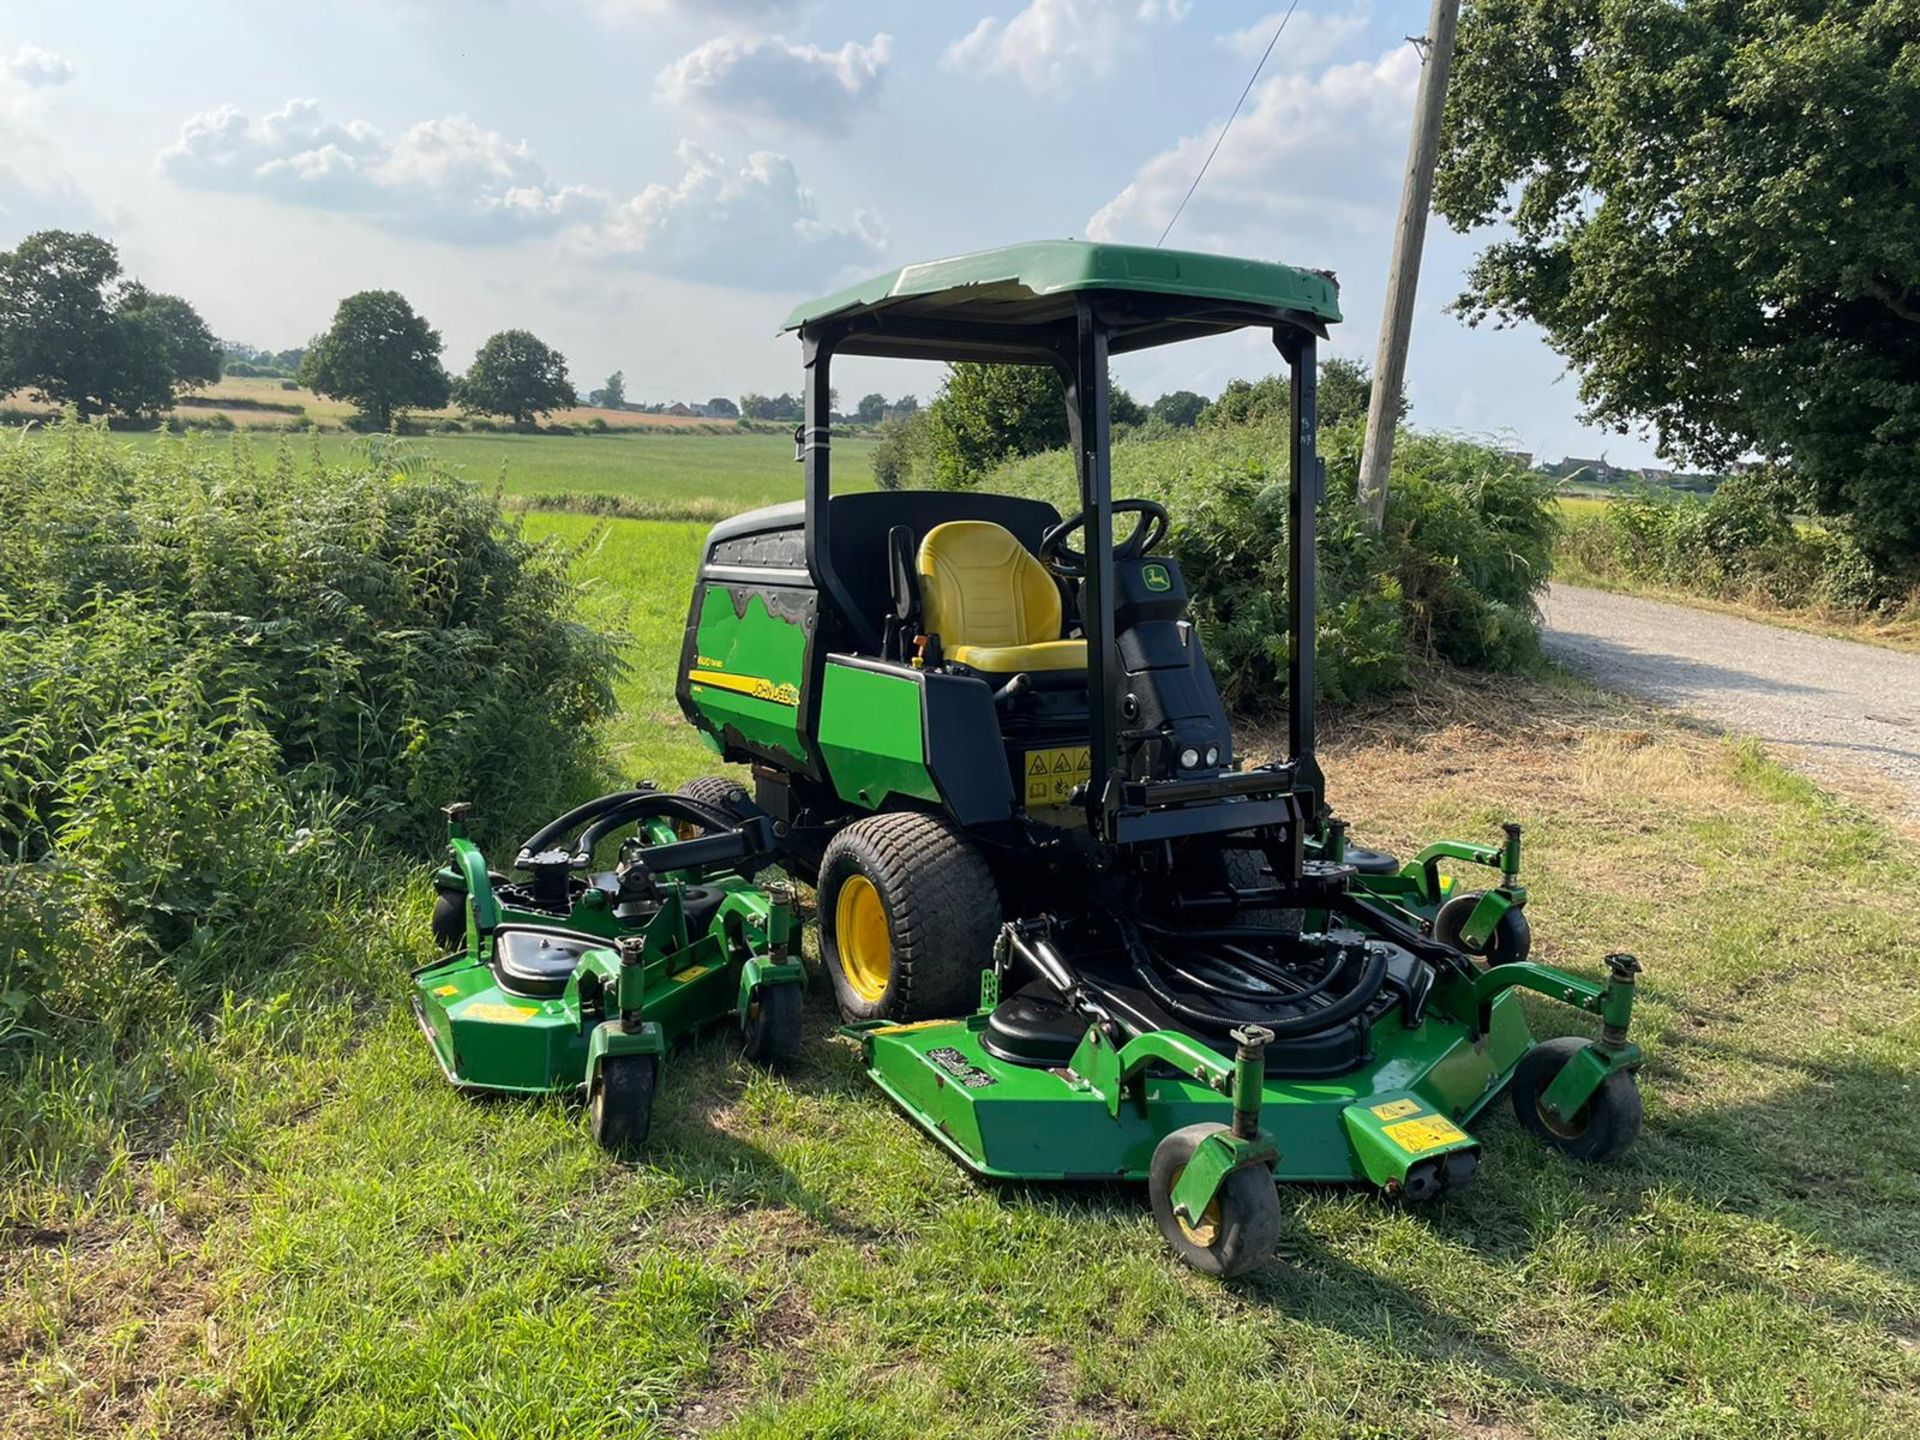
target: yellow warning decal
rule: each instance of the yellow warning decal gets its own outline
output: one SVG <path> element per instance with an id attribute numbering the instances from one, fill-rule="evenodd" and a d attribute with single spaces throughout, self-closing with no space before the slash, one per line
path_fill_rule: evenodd
<path id="1" fill-rule="evenodd" d="M 1465 1133 L 1445 1117 L 1432 1115 L 1383 1126 L 1383 1133 L 1403 1150 L 1417 1154 L 1470 1139 Z"/>
<path id="2" fill-rule="evenodd" d="M 1067 805 L 1074 787 L 1089 781 L 1091 772 L 1090 747 L 1081 746 L 1030 750 L 1026 752 L 1024 771 L 1024 802 L 1029 808 Z"/>
<path id="3" fill-rule="evenodd" d="M 1409 1097 L 1371 1107 L 1371 1114 L 1382 1120 L 1393 1120 L 1418 1113 L 1421 1107 L 1419 1102 Z"/>
<path id="4" fill-rule="evenodd" d="M 477 1002 L 466 1005 L 460 1012 L 460 1018 L 472 1020 L 493 1021 L 505 1023 L 522 1023 L 539 1013 L 537 1007 L 523 1007 L 495 1002 Z"/>
<path id="5" fill-rule="evenodd" d="M 688 680 L 694 684 L 725 690 L 788 707 L 798 707 L 799 693 L 797 686 L 791 683 L 776 683 L 764 677 L 731 675 L 704 669 L 689 669 Z"/>
<path id="6" fill-rule="evenodd" d="M 695 965 L 673 974 L 669 977 L 673 982 L 683 984 L 688 983 L 701 977 L 710 972 L 714 967 L 710 965 Z"/>

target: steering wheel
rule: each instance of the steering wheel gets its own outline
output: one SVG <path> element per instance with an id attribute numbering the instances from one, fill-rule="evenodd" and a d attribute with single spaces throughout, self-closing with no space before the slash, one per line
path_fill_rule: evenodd
<path id="1" fill-rule="evenodd" d="M 1165 506 L 1151 500 L 1135 498 L 1113 502 L 1110 508 L 1113 516 L 1132 514 L 1137 517 L 1133 529 L 1126 539 L 1115 544 L 1113 552 L 1115 560 L 1131 560 L 1146 554 L 1159 546 L 1168 533 L 1170 518 Z M 1082 551 L 1067 543 L 1067 538 L 1084 529 L 1088 518 L 1084 509 L 1051 528 L 1042 536 L 1037 557 L 1062 577 L 1079 578 L 1084 577 L 1086 557 Z"/>

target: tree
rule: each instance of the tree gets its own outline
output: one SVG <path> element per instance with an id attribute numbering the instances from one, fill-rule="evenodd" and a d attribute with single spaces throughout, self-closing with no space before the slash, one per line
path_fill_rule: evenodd
<path id="1" fill-rule="evenodd" d="M 1179 390 L 1163 394 L 1150 407 L 1150 414 L 1173 428 L 1187 428 L 1195 425 L 1208 403 L 1204 397 L 1190 390 Z"/>
<path id="2" fill-rule="evenodd" d="M 887 408 L 887 402 L 883 395 L 876 392 L 863 396 L 856 407 L 855 418 L 862 424 L 878 424 L 883 417 Z"/>
<path id="3" fill-rule="evenodd" d="M 1291 409 L 1291 377 L 1276 374 L 1251 382 L 1239 378 L 1229 382 L 1219 398 L 1203 410 L 1197 420 L 1204 425 L 1277 423 L 1286 421 Z M 1371 377 L 1364 363 L 1331 356 L 1320 364 L 1317 415 L 1321 427 L 1333 427 L 1356 416 L 1363 421 L 1371 399 Z M 1400 397 L 1395 419 L 1404 420 L 1408 407 L 1404 392 Z"/>
<path id="4" fill-rule="evenodd" d="M 440 360 L 442 339 L 397 291 L 362 291 L 339 302 L 331 329 L 311 342 L 300 366 L 300 381 L 320 395 L 351 402 L 371 428 L 388 429 L 397 409 L 445 407 L 450 393 L 450 380 Z"/>
<path id="5" fill-rule="evenodd" d="M 1356 418 L 1363 424 L 1371 406 L 1372 378 L 1366 363 L 1332 355 L 1321 363 L 1317 396 L 1319 421 L 1322 426 L 1335 426 Z M 1394 418 L 1396 425 L 1404 420 L 1409 407 L 1403 390 L 1397 400 Z"/>
<path id="6" fill-rule="evenodd" d="M 1533 321 L 1577 372 L 1588 418 L 1620 429 L 1650 423 L 1664 457 L 1715 469 L 1750 453 L 1791 462 L 1820 508 L 1845 516 L 1859 546 L 1886 574 L 1920 578 L 1920 185 L 1920 48 L 1913 4 L 1900 0 L 1830 0 L 1818 5 L 1647 0 L 1477 0 L 1462 18 L 1435 204 L 1455 227 L 1510 226 L 1478 255 L 1457 306 L 1470 323 Z"/>
<path id="7" fill-rule="evenodd" d="M 78 232 L 44 231 L 30 236 L 14 251 L 0 256 L 0 389 L 32 388 L 42 400 L 73 405 L 84 416 L 106 410 L 139 415 L 166 409 L 180 391 L 218 379 L 221 355 L 211 332 L 191 305 L 179 297 L 157 293 L 136 281 L 124 281 L 115 246 L 100 237 Z"/>
<path id="8" fill-rule="evenodd" d="M 577 404 L 577 394 L 567 373 L 565 357 L 524 329 L 498 331 L 483 344 L 469 369 L 453 386 L 454 399 L 463 411 L 507 416 L 521 428 L 532 428 L 539 415 Z"/>
<path id="9" fill-rule="evenodd" d="M 916 395 L 906 394 L 895 401 L 891 408 L 899 414 L 903 416 L 914 414 L 920 410 L 920 403 Z"/>
<path id="10" fill-rule="evenodd" d="M 1066 446 L 1068 431 L 1063 382 L 1058 372 L 1046 366 L 960 362 L 953 365 L 941 390 L 929 408 L 927 439 L 931 450 L 934 484 L 948 488 L 972 485 L 989 470 L 1006 459 Z"/>
<path id="11" fill-rule="evenodd" d="M 591 391 L 588 397 L 588 403 L 594 407 L 613 409 L 622 409 L 626 407 L 626 396 L 623 370 L 616 370 L 609 375 L 601 388 Z"/>
<path id="12" fill-rule="evenodd" d="M 1122 387 L 1110 383 L 1109 394 L 1109 422 L 1111 426 L 1132 426 L 1142 424 L 1146 421 L 1149 412 Z"/>
<path id="13" fill-rule="evenodd" d="M 179 389 L 196 388 L 216 382 L 222 374 L 220 349 L 209 327 L 193 306 L 180 297 L 151 291 L 136 280 L 123 289 L 114 313 L 122 323 L 137 322 L 159 348 L 161 365 L 167 378 L 161 409 Z"/>
<path id="14" fill-rule="evenodd" d="M 740 413 L 739 407 L 731 400 L 724 397 L 714 397 L 707 402 L 707 409 L 711 415 L 724 418 L 737 418 Z"/>

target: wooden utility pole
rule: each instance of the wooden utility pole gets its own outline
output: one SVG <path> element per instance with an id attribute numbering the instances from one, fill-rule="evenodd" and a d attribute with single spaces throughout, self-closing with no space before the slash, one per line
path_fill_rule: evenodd
<path id="1" fill-rule="evenodd" d="M 1373 369 L 1369 411 L 1358 481 L 1358 499 L 1376 531 L 1383 529 L 1389 468 L 1412 320 L 1437 155 L 1437 147 L 1454 44 L 1459 0 L 1433 0 L 1423 67 L 1421 73 L 1376 362 Z"/>

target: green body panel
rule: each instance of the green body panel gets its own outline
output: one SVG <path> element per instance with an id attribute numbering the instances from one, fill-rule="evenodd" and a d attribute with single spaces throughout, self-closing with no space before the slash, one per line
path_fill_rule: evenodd
<path id="1" fill-rule="evenodd" d="M 845 317 L 903 300 L 940 296 L 942 315 L 956 321 L 981 320 L 1015 329 L 1027 319 L 1020 304 L 1085 290 L 1127 291 L 1301 311 L 1328 322 L 1340 320 L 1337 285 L 1329 274 L 1282 264 L 1194 252 L 1066 240 L 1051 240 L 1019 244 L 903 267 L 794 308 L 782 329 L 793 330 L 828 316 Z"/>
<path id="2" fill-rule="evenodd" d="M 823 673 L 817 743 L 839 797 L 869 809 L 878 809 L 894 794 L 936 803 L 940 796 L 925 763 L 922 687 L 909 677 L 829 662 Z"/>
<path id="3" fill-rule="evenodd" d="M 1358 1165 L 1367 1180 L 1387 1188 L 1404 1181 L 1413 1164 L 1459 1151 L 1478 1150 L 1478 1143 L 1413 1091 L 1381 1095 L 1345 1107 L 1341 1116 Z"/>
<path id="4" fill-rule="evenodd" d="M 717 736 L 733 730 L 743 741 L 805 764 L 805 747 L 799 734 L 808 634 L 801 617 L 780 615 L 770 610 L 763 594 L 743 590 L 744 604 L 737 608 L 732 590 L 720 583 L 707 584 L 699 608 L 693 655 L 689 658 L 688 695 L 700 721 Z"/>
<path id="5" fill-rule="evenodd" d="M 978 1174 L 1019 1179 L 1144 1179 L 1157 1141 L 1174 1129 L 1200 1122 L 1229 1123 L 1231 1079 L 1222 1085 L 1151 1071 L 1115 1114 L 1105 1093 L 1074 1067 L 1047 1069 L 1011 1065 L 985 1052 L 979 1041 L 987 1019 L 981 1014 L 962 1020 L 915 1025 L 849 1027 L 864 1043 L 870 1077 L 920 1125 Z M 1281 1150 L 1274 1172 L 1280 1181 L 1367 1181 L 1373 1178 L 1354 1145 L 1345 1110 L 1409 1096 L 1456 1124 L 1465 1124 L 1498 1093 L 1534 1042 L 1517 996 L 1503 992 L 1492 1001 L 1487 1034 L 1476 1044 L 1468 1023 L 1433 1007 L 1419 1029 L 1407 1030 L 1391 1018 L 1374 1027 L 1374 1059 L 1347 1075 L 1321 1080 L 1268 1079 L 1261 1090 L 1261 1126 Z M 1211 1055 L 1230 1076 L 1231 1061 Z"/>

